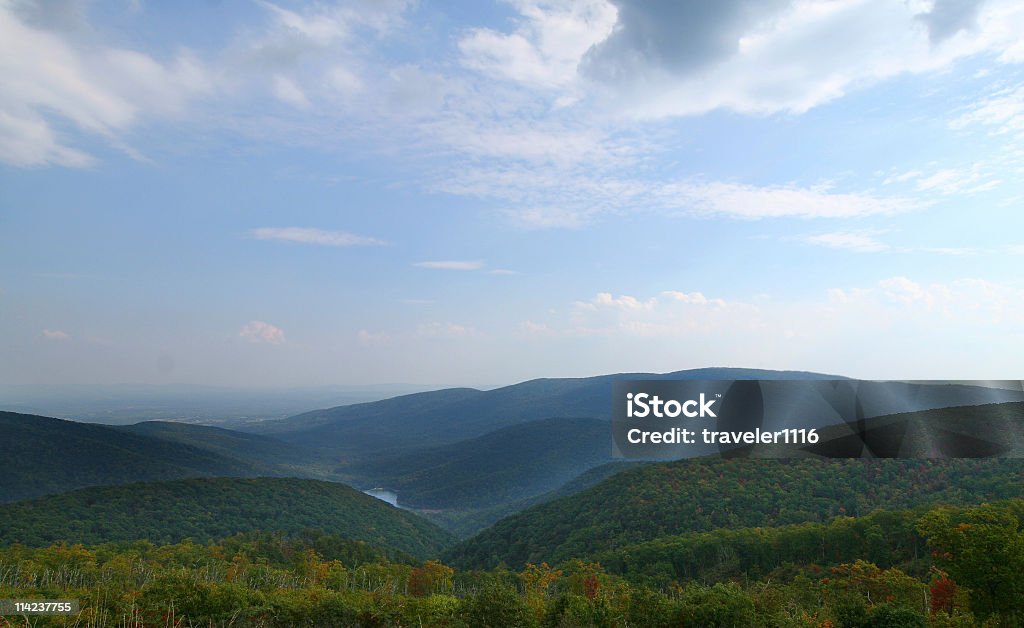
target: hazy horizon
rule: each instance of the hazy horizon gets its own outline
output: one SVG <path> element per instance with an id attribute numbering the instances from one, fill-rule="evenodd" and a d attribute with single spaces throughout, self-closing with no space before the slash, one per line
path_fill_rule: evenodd
<path id="1" fill-rule="evenodd" d="M 499 386 L 535 378 L 728 366 L 822 372 L 863 379 L 1001 379 L 1018 377 L 1024 345 L 1024 45 L 1024 6 L 1011 0 L 673 3 L 614 0 L 493 2 L 164 3 L 70 0 L 46 5 L 0 0 L 0 229 L 0 383 L 97 386 L 126 382 L 278 389 L 386 384 Z"/>

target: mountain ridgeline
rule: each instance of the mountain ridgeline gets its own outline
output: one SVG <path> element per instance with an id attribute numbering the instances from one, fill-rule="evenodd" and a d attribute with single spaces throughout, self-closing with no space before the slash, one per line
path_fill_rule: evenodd
<path id="1" fill-rule="evenodd" d="M 20 500 L 90 486 L 206 476 L 225 476 L 248 477 L 285 474 L 283 470 L 259 461 L 259 456 L 231 457 L 223 453 L 182 441 L 155 438 L 144 429 L 138 431 L 10 412 L 0 412 L 0 432 L 3 436 L 0 452 L 7 463 L 0 477 L 0 502 Z M 216 428 L 197 428 L 209 431 Z M 239 434 L 243 439 L 251 436 Z"/>
<path id="2" fill-rule="evenodd" d="M 224 428 L 167 421 L 146 421 L 115 428 L 122 431 L 168 442 L 174 442 L 205 450 L 218 455 L 255 464 L 270 466 L 281 472 L 300 469 L 299 475 L 303 475 L 321 461 L 314 450 L 284 442 L 276 438 Z"/>
<path id="3" fill-rule="evenodd" d="M 338 407 L 301 414 L 284 420 L 268 421 L 246 428 L 258 433 L 272 435 L 284 441 L 347 455 L 360 455 L 452 443 L 480 436 L 497 429 L 530 421 L 555 417 L 580 417 L 610 420 L 612 383 L 617 380 L 674 380 L 765 379 L 836 379 L 835 376 L 804 372 L 722 368 L 706 368 L 662 374 L 646 373 L 626 373 L 583 378 L 538 379 L 487 391 L 463 388 L 413 394 L 376 402 Z"/>

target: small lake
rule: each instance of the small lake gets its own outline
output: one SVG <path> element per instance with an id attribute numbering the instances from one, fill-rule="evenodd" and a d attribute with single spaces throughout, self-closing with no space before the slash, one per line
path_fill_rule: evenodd
<path id="1" fill-rule="evenodd" d="M 375 488 L 373 489 L 365 490 L 364 493 L 388 503 L 395 507 L 399 507 L 398 496 L 396 492 L 381 488 Z"/>

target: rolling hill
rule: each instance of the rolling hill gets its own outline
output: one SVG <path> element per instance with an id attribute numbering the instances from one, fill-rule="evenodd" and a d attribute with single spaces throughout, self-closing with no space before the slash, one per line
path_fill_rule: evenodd
<path id="1" fill-rule="evenodd" d="M 945 460 L 826 460 L 720 459 L 714 458 L 651 464 L 620 473 L 575 495 L 538 505 L 505 519 L 447 552 L 446 561 L 464 568 L 492 567 L 500 563 L 519 569 L 525 562 L 557 562 L 573 557 L 583 557 L 660 537 L 727 528 L 772 526 L 825 521 L 839 515 L 860 516 L 879 508 L 906 508 L 942 500 L 959 505 L 1024 495 L 1024 461 L 1007 459 Z"/>
<path id="2" fill-rule="evenodd" d="M 398 493 L 402 504 L 417 508 L 479 508 L 535 496 L 554 490 L 589 469 L 611 460 L 610 425 L 608 421 L 582 418 L 553 418 L 524 423 L 500 429 L 478 437 L 452 444 L 376 456 L 356 462 L 354 466 L 381 486 Z"/>
<path id="3" fill-rule="evenodd" d="M 423 515 L 463 539 L 473 536 L 501 519 L 536 505 L 578 493 L 596 484 L 613 475 L 649 463 L 637 461 L 619 461 L 604 464 L 587 470 L 554 490 L 539 495 L 481 508 L 466 510 L 439 510 L 421 511 Z"/>
<path id="4" fill-rule="evenodd" d="M 121 431 L 161 440 L 183 444 L 227 457 L 263 466 L 272 465 L 283 470 L 295 471 L 297 475 L 308 475 L 312 467 L 320 461 L 316 451 L 285 442 L 271 437 L 217 427 L 168 421 L 147 421 L 115 428 Z"/>
<path id="5" fill-rule="evenodd" d="M 282 471 L 271 465 L 229 457 L 209 449 L 106 426 L 0 411 L 0 451 L 4 459 L 4 471 L 0 475 L 0 502 L 20 500 L 90 486 L 205 476 L 228 476 L 251 477 L 261 475 L 282 475 Z"/>
<path id="6" fill-rule="evenodd" d="M 554 417 L 581 417 L 609 419 L 612 383 L 618 379 L 837 379 L 833 376 L 802 372 L 720 368 L 706 368 L 664 374 L 626 373 L 583 378 L 538 379 L 487 391 L 463 388 L 412 394 L 381 401 L 319 410 L 276 421 L 266 421 L 246 429 L 303 446 L 320 448 L 347 455 L 418 448 L 451 443 L 483 435 L 494 430 L 529 421 Z"/>
<path id="7" fill-rule="evenodd" d="M 856 431 L 845 425 L 833 426 L 820 430 L 821 442 L 804 448 L 805 453 L 830 457 L 856 457 L 867 451 L 876 456 L 929 458 L 936 457 L 975 458 L 997 456 L 1008 458 L 1024 458 L 1024 401 L 941 408 L 916 412 L 898 413 L 864 420 Z"/>
<path id="8" fill-rule="evenodd" d="M 88 488 L 0 506 L 0 544 L 18 543 L 29 546 L 41 546 L 60 541 L 89 544 L 144 539 L 157 543 L 173 543 L 188 537 L 199 543 L 244 532 L 261 531 L 297 534 L 308 529 L 397 550 L 421 559 L 436 556 L 453 539 L 448 533 L 426 520 L 342 484 L 293 478 L 203 478 Z"/>

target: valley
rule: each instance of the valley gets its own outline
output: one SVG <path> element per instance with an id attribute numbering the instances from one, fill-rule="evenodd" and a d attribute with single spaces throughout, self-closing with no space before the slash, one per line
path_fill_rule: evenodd
<path id="1" fill-rule="evenodd" d="M 431 600 L 451 599 L 451 613 L 467 613 L 497 595 L 539 621 L 557 600 L 577 600 L 575 614 L 597 612 L 595 603 L 618 605 L 621 613 L 640 613 L 614 591 L 629 589 L 675 618 L 703 604 L 695 598 L 678 607 L 670 589 L 696 596 L 722 596 L 740 604 L 762 605 L 756 591 L 774 581 L 788 582 L 778 595 L 791 596 L 798 581 L 817 588 L 818 612 L 834 615 L 838 606 L 823 572 L 851 578 L 849 569 L 876 569 L 874 578 L 904 578 L 907 588 L 924 587 L 935 568 L 958 569 L 928 554 L 937 543 L 950 543 L 942 517 L 1002 517 L 1011 528 L 1024 514 L 1024 465 L 1017 459 L 1023 442 L 1024 404 L 1012 392 L 934 387 L 917 394 L 910 412 L 868 418 L 856 425 L 822 426 L 819 443 L 771 445 L 761 453 L 782 458 L 753 458 L 741 447 L 730 454 L 662 462 L 616 460 L 612 457 L 608 413 L 611 382 L 617 378 L 703 379 L 712 376 L 828 378 L 822 375 L 718 369 L 661 374 L 632 374 L 570 380 L 536 380 L 490 391 L 444 390 L 310 412 L 236 429 L 170 421 L 143 421 L 115 427 L 7 412 L 0 414 L 7 463 L 0 487 L 0 587 L 23 592 L 35 586 L 4 575 L 4 564 L 26 569 L 50 556 L 85 556 L 83 577 L 136 586 L 113 575 L 117 556 L 162 575 L 139 585 L 145 598 L 166 585 L 174 567 L 170 556 L 187 553 L 203 568 L 210 595 L 232 585 L 227 574 L 247 573 L 250 584 L 241 595 L 257 615 L 270 607 L 281 618 L 283 594 L 304 598 L 301 614 L 320 607 L 306 599 L 315 590 L 368 621 L 367 595 L 388 583 L 388 605 L 401 605 L 421 621 L 445 621 L 413 603 L 424 585 Z M 211 598 L 195 606 L 190 616 L 225 622 Z M 539 608 L 530 592 L 536 577 L 553 583 Z M 916 434 L 913 447 L 883 449 L 894 434 Z M 995 397 L 1001 402 L 939 408 L 950 395 L 976 402 Z M 894 459 L 830 459 L 831 455 L 860 456 L 866 451 L 906 457 Z M 289 586 L 257 594 L 270 574 Z M 125 611 L 96 600 L 87 607 L 116 614 Z M 250 560 L 258 555 L 266 566 L 259 576 Z M 591 598 L 588 586 L 608 587 L 607 592 Z M 729 590 L 720 588 L 738 580 L 750 584 Z"/>

